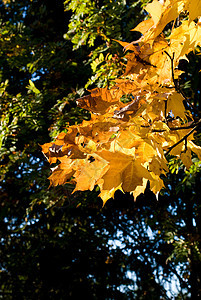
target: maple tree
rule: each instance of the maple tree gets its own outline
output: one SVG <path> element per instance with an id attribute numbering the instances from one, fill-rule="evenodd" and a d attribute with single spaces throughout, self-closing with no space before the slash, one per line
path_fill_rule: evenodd
<path id="1" fill-rule="evenodd" d="M 81 120 L 89 118 L 90 112 L 75 106 L 75 100 L 83 96 L 84 89 L 98 87 L 112 87 L 113 81 L 126 66 L 121 44 L 111 40 L 131 41 L 139 39 L 140 33 L 132 30 L 147 14 L 142 11 L 142 6 L 149 1 L 120 0 L 82 1 L 75 0 L 65 1 L 76 8 L 75 11 L 64 5 L 62 0 L 54 2 L 46 0 L 5 1 L 0 4 L 2 20 L 0 41 L 1 45 L 1 100 L 0 171 L 1 175 L 0 192 L 0 230 L 1 234 L 0 253 L 1 258 L 0 287 L 0 295 L 5 299 L 18 298 L 22 299 L 41 298 L 77 298 L 84 294 L 91 298 L 115 298 L 128 299 L 161 298 L 169 299 L 176 298 L 200 297 L 201 260 L 200 249 L 201 232 L 200 219 L 201 211 L 200 206 L 201 181 L 200 177 L 201 163 L 195 155 L 192 159 L 193 163 L 189 169 L 185 168 L 181 160 L 167 154 L 169 173 L 163 177 L 166 188 L 161 192 L 157 202 L 149 188 L 134 201 L 132 195 L 116 191 L 114 200 L 110 199 L 102 209 L 97 187 L 91 192 L 76 192 L 71 196 L 70 192 L 75 187 L 66 184 L 48 188 L 49 165 L 41 152 L 39 145 L 49 141 L 65 128 L 67 124 L 79 124 Z M 201 106 L 200 89 L 201 76 L 199 72 L 201 57 L 192 52 L 187 55 L 189 61 L 181 60 L 178 67 L 183 70 L 178 87 L 199 110 Z M 132 97 L 128 94 L 121 96 L 121 103 L 123 107 L 132 103 Z M 165 36 L 169 34 L 174 20 L 164 28 Z M 145 65 L 150 61 L 139 56 L 135 59 Z M 176 21 L 176 27 L 187 15 L 182 14 Z M 192 126 L 199 121 L 198 113 L 191 110 L 196 122 Z M 170 283 L 176 280 L 177 290 L 173 290 Z M 200 145 L 199 128 L 195 143 Z M 127 277 L 133 273 L 132 279 Z"/>
<path id="2" fill-rule="evenodd" d="M 118 41 L 125 49 L 127 61 L 124 73 L 110 87 L 92 89 L 88 95 L 78 99 L 77 105 L 91 112 L 91 121 L 83 121 L 82 124 L 68 127 L 67 132 L 61 132 L 54 142 L 46 144 L 42 146 L 43 153 L 48 157 L 50 164 L 60 162 L 57 166 L 52 169 L 52 173 L 49 179 L 52 186 L 68 182 L 76 185 L 74 191 L 93 190 L 94 186 L 98 185 L 100 189 L 100 196 L 104 203 L 113 196 L 116 190 L 132 193 L 135 198 L 144 191 L 149 180 L 151 190 L 157 195 L 164 185 L 160 175 L 165 174 L 168 170 L 166 157 L 168 154 L 180 157 L 187 169 L 191 166 L 191 156 L 193 151 L 201 160 L 201 147 L 196 145 L 193 141 L 195 132 L 201 122 L 193 106 L 180 90 L 179 83 L 179 76 L 183 73 L 178 68 L 181 59 L 187 59 L 186 55 L 201 45 L 201 24 L 198 18 L 201 14 L 201 6 L 198 0 L 190 1 L 161 1 L 155 0 L 146 6 L 146 10 L 149 14 L 149 18 L 136 26 L 133 30 L 141 32 L 142 36 L 139 40 L 129 43 Z M 170 33 L 166 38 L 162 31 L 169 23 L 172 28 Z M 126 104 L 123 98 L 127 95 Z"/>

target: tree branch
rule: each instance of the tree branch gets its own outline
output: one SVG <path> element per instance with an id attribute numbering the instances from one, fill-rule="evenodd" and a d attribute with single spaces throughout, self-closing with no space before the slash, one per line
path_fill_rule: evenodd
<path id="1" fill-rule="evenodd" d="M 196 127 L 195 125 L 190 132 L 188 132 L 185 136 L 172 146 L 170 147 L 169 148 L 167 152 L 166 153 L 167 156 L 173 148 L 174 148 L 182 142 L 188 139 L 186 138 L 191 135 L 198 127 L 201 123 L 201 119 L 196 123 Z"/>
<path id="2" fill-rule="evenodd" d="M 194 112 L 195 113 L 199 114 L 199 112 L 189 100 L 181 89 L 178 82 L 175 78 L 174 73 L 174 57 L 175 53 L 174 52 L 172 58 L 169 53 L 166 50 L 164 51 L 170 59 L 171 61 L 171 68 L 172 78 L 176 91 L 181 94 L 184 98 L 184 99 L 192 109 Z"/>

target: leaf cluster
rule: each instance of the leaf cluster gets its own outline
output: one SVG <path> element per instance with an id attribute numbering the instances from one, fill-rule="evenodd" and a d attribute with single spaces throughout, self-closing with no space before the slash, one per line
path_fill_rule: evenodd
<path id="1" fill-rule="evenodd" d="M 180 157 L 187 169 L 192 165 L 191 156 L 194 152 L 200 159 L 201 155 L 201 147 L 193 143 L 195 130 L 199 127 L 201 121 L 196 113 L 196 109 L 182 92 L 179 83 L 179 77 L 182 73 L 178 68 L 181 59 L 187 59 L 186 55 L 201 45 L 201 29 L 200 24 L 197 20 L 201 13 L 199 3 L 195 0 L 193 7 L 190 1 L 175 1 L 170 4 L 168 0 L 161 3 L 156 0 L 147 5 L 145 9 L 149 14 L 150 18 L 138 24 L 133 30 L 142 33 L 141 39 L 130 43 L 119 41 L 127 52 L 126 56 L 127 62 L 124 72 L 110 88 L 95 88 L 90 91 L 90 95 L 80 98 L 77 102 L 79 106 L 91 112 L 91 120 L 76 126 L 69 127 L 67 133 L 63 132 L 59 134 L 54 142 L 43 145 L 42 150 L 51 163 L 59 162 L 58 166 L 52 169 L 53 174 L 49 177 L 51 184 L 56 185 L 68 182 L 76 185 L 74 191 L 92 190 L 97 184 L 101 191 L 100 196 L 104 203 L 113 196 L 116 190 L 120 189 L 125 192 L 129 192 L 136 197 L 145 191 L 148 181 L 151 190 L 157 195 L 164 186 L 161 176 L 168 172 L 166 156 L 171 155 Z M 174 22 L 170 35 L 164 36 L 163 31 L 170 22 Z M 177 27 L 175 20 L 180 16 L 185 14 L 189 11 L 189 19 L 182 17 Z M 120 100 L 127 95 L 131 95 L 132 101 L 127 104 Z M 99 56 L 99 60 L 104 58 Z"/>

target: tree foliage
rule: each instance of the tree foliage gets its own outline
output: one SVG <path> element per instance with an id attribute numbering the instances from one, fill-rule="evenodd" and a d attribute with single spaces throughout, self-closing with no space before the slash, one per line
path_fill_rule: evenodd
<path id="1" fill-rule="evenodd" d="M 151 190 L 157 195 L 164 185 L 161 176 L 166 174 L 168 170 L 166 157 L 168 154 L 180 157 L 187 169 L 192 165 L 191 156 L 193 152 L 201 159 L 201 148 L 193 142 L 195 132 L 201 121 L 195 113 L 195 108 L 181 91 L 179 84 L 179 77 L 182 73 L 178 68 L 181 59 L 187 59 L 186 55 L 201 45 L 201 28 L 198 18 L 201 13 L 199 3 L 187 1 L 160 2 L 156 0 L 148 4 L 145 8 L 150 17 L 136 26 L 132 31 L 138 31 L 143 35 L 140 39 L 132 43 L 120 42 L 126 52 L 127 63 L 123 75 L 115 80 L 115 84 L 109 88 L 95 88 L 90 91 L 90 95 L 81 98 L 77 100 L 79 106 L 91 112 L 91 119 L 79 125 L 69 127 L 67 133 L 63 132 L 59 134 L 54 142 L 43 145 L 42 149 L 52 165 L 59 161 L 59 165 L 54 168 L 51 176 L 49 177 L 51 184 L 56 185 L 63 184 L 67 182 L 76 184 L 74 191 L 93 190 L 96 184 L 100 189 L 100 196 L 104 203 L 110 198 L 114 196 L 115 191 L 119 189 L 133 194 L 135 198 L 146 189 L 148 180 Z M 169 35 L 165 38 L 163 31 L 171 22 L 173 22 Z"/>

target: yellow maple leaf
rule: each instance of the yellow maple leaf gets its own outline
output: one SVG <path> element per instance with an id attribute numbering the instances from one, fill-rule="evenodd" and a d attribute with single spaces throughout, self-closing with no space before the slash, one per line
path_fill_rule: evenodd
<path id="1" fill-rule="evenodd" d="M 117 187 L 117 186 L 122 185 L 123 190 L 129 192 L 134 190 L 137 186 L 142 184 L 142 178 L 151 179 L 151 176 L 147 169 L 141 165 L 141 161 L 138 159 L 137 161 L 133 155 L 127 155 L 123 153 L 119 152 L 113 153 L 112 152 L 103 150 L 103 151 L 97 153 L 108 162 L 110 167 L 104 176 L 102 177 L 104 181 L 103 186 L 103 190 L 110 190 Z"/>
<path id="2" fill-rule="evenodd" d="M 175 118 L 178 117 L 180 117 L 182 119 L 186 119 L 185 110 L 185 108 L 183 102 L 184 99 L 182 95 L 175 91 L 172 95 L 169 96 L 167 103 L 167 112 L 172 112 Z"/>
<path id="3" fill-rule="evenodd" d="M 192 164 L 191 155 L 191 150 L 188 148 L 186 151 L 182 152 L 180 157 L 183 163 L 186 167 L 188 170 Z"/>
<path id="4" fill-rule="evenodd" d="M 145 7 L 146 11 L 150 14 L 154 22 L 154 26 L 145 34 L 143 38 L 143 42 L 147 42 L 148 41 L 153 42 L 156 37 L 160 34 L 167 24 L 176 19 L 182 11 L 184 8 L 185 1 L 173 0 L 166 0 L 163 5 L 160 1 L 154 0 Z"/>
<path id="5" fill-rule="evenodd" d="M 87 190 L 93 190 L 94 187 L 97 182 L 107 171 L 109 169 L 108 162 L 101 157 L 94 153 L 92 157 L 92 155 L 87 155 L 87 158 L 84 160 L 82 160 L 82 164 L 79 164 L 76 168 L 76 172 L 74 173 L 74 177 L 76 182 L 76 186 L 73 192 L 74 192 L 78 190 L 82 191 Z"/>
<path id="6" fill-rule="evenodd" d="M 150 19 L 145 20 L 140 23 L 133 29 L 130 31 L 138 31 L 142 33 L 143 36 L 154 24 L 154 20 L 152 18 L 148 18 Z"/>
<path id="7" fill-rule="evenodd" d="M 78 161 L 74 161 L 65 156 L 66 157 L 62 157 L 59 159 L 61 163 L 56 167 L 52 169 L 52 173 L 50 177 L 48 178 L 50 181 L 50 185 L 55 185 L 53 186 L 61 185 L 67 182 L 73 175 L 75 171 L 73 167 L 74 167 L 74 165 L 78 163 Z"/>
<path id="8" fill-rule="evenodd" d="M 158 176 L 160 175 L 158 175 L 153 172 L 151 172 L 152 178 L 150 181 L 150 188 L 153 193 L 157 195 L 158 195 L 158 194 L 164 186 L 163 180 Z"/>
<path id="9" fill-rule="evenodd" d="M 140 159 L 136 159 L 134 162 L 130 163 L 124 171 L 122 175 L 123 175 L 122 182 L 122 187 L 125 192 L 130 192 L 134 191 L 137 187 L 142 185 L 143 181 L 143 178 L 151 180 L 152 178 L 151 174 L 150 173 L 147 169 L 147 168 L 143 166 Z"/>
<path id="10" fill-rule="evenodd" d="M 149 171 L 153 173 L 152 174 L 154 173 L 159 176 L 162 174 L 166 174 L 164 173 L 168 171 L 167 164 L 167 162 L 164 156 L 163 158 L 162 158 L 156 157 L 155 156 L 149 164 Z"/>
<path id="11" fill-rule="evenodd" d="M 198 156 L 199 160 L 201 160 L 201 147 L 195 144 L 191 141 L 188 141 L 188 148 L 189 146 L 191 150 Z"/>
<path id="12" fill-rule="evenodd" d="M 175 67 L 178 63 L 180 59 L 187 59 L 186 56 L 189 52 L 194 50 L 197 45 L 200 45 L 201 41 L 201 25 L 194 22 L 189 23 L 189 21 L 188 20 L 184 20 L 180 26 L 176 28 L 173 29 L 170 36 L 169 35 L 170 42 L 169 49 L 167 49 L 167 53 L 168 51 L 171 57 L 172 56 L 174 52 L 174 57 Z"/>
<path id="13" fill-rule="evenodd" d="M 155 150 L 150 140 L 148 139 L 144 139 L 139 145 L 136 150 L 136 158 L 140 158 L 142 164 L 152 161 L 153 157 L 158 154 L 157 153 L 156 148 Z"/>
<path id="14" fill-rule="evenodd" d="M 105 203 L 106 203 L 108 199 L 113 198 L 114 198 L 114 195 L 117 190 L 121 190 L 123 193 L 124 191 L 122 189 L 121 184 L 120 185 L 116 187 L 111 189 L 112 190 L 101 190 L 101 193 L 99 194 L 99 198 L 100 196 L 103 202 L 103 205 L 105 205 Z M 100 187 L 100 184 L 99 185 Z"/>
<path id="15" fill-rule="evenodd" d="M 185 6 L 185 9 L 189 11 L 189 17 L 190 21 L 191 21 L 200 16 L 201 16 L 201 1 L 199 0 L 188 0 Z"/>
<path id="16" fill-rule="evenodd" d="M 134 147 L 138 147 L 139 145 L 143 140 L 140 136 L 134 133 L 135 132 L 134 128 L 130 127 L 132 128 L 125 130 L 121 131 L 121 132 L 118 136 L 116 140 L 121 146 L 121 147 L 125 148 L 129 148 L 129 149 Z"/>
<path id="17" fill-rule="evenodd" d="M 160 1 L 156 0 L 154 0 L 146 6 L 145 9 L 151 16 L 155 26 L 156 26 L 156 23 L 157 25 L 161 17 L 163 10 L 163 5 Z"/>
<path id="18" fill-rule="evenodd" d="M 101 88 L 96 88 L 92 90 L 91 89 L 91 94 L 78 99 L 77 101 L 77 105 L 83 108 L 95 113 L 104 114 L 107 110 L 111 103 L 118 103 L 118 98 L 115 98 L 112 92 L 106 88 L 100 89 Z M 120 97 L 123 95 L 121 94 L 118 96 Z"/>
<path id="19" fill-rule="evenodd" d="M 130 192 L 132 193 L 135 200 L 136 200 L 137 196 L 138 196 L 143 193 L 144 193 L 145 190 L 147 185 L 148 179 L 144 178 L 142 178 L 142 184 L 137 186 L 134 191 Z"/>

